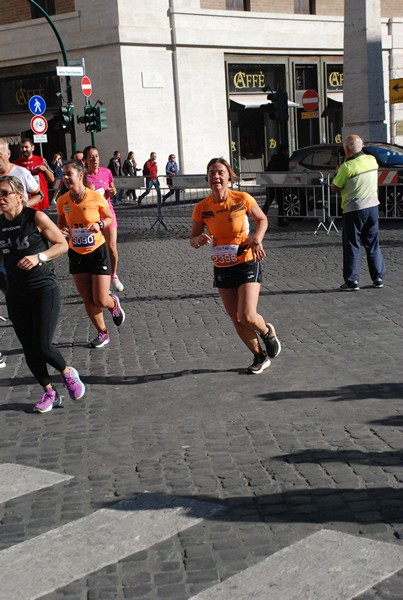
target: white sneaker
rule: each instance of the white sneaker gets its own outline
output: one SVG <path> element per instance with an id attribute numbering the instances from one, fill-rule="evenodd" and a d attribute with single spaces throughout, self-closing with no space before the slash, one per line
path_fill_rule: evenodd
<path id="1" fill-rule="evenodd" d="M 111 277 L 111 287 L 113 292 L 120 292 L 124 290 L 124 286 L 122 282 L 119 279 L 117 275 L 115 275 Z"/>
<path id="2" fill-rule="evenodd" d="M 1 352 L 0 355 L 0 368 L 2 368 L 6 367 L 6 364 L 3 358 Z"/>

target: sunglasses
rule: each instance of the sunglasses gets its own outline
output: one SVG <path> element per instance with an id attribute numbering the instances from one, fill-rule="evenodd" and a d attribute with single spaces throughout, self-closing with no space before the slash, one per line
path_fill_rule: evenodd
<path id="1" fill-rule="evenodd" d="M 4 197 L 6 197 L 11 194 L 12 194 L 16 193 L 13 191 L 9 191 L 4 189 L 0 189 L 0 195 Z"/>

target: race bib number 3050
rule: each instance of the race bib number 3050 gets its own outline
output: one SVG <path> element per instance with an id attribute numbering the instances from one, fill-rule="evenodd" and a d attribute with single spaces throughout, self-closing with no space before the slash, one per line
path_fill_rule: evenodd
<path id="1" fill-rule="evenodd" d="M 211 248 L 211 258 L 216 266 L 229 266 L 234 264 L 238 262 L 237 253 L 239 246 L 236 244 L 228 244 L 226 245 L 216 245 Z"/>
<path id="2" fill-rule="evenodd" d="M 72 243 L 74 248 L 85 248 L 94 246 L 95 242 L 94 237 L 94 233 L 89 231 L 87 228 L 73 228 L 71 232 Z"/>

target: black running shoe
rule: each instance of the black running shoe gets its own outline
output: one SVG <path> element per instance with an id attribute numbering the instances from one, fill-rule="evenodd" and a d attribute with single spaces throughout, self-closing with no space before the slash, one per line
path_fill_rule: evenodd
<path id="1" fill-rule="evenodd" d="M 254 355 L 254 359 L 252 364 L 247 368 L 246 373 L 251 374 L 259 374 L 263 371 L 270 366 L 271 362 L 269 358 L 265 352 L 261 352 L 261 353 Z"/>
<path id="2" fill-rule="evenodd" d="M 339 289 L 343 291 L 356 291 L 360 290 L 358 281 L 354 281 L 354 282 L 345 283 L 341 285 Z"/>
<path id="3" fill-rule="evenodd" d="M 373 287 L 374 287 L 379 289 L 383 287 L 384 283 L 382 278 L 380 276 L 373 281 Z"/>
<path id="4" fill-rule="evenodd" d="M 261 336 L 266 348 L 267 354 L 269 358 L 274 358 L 278 356 L 281 351 L 281 344 L 276 334 L 275 329 L 271 323 L 265 323 L 269 331 L 265 336 Z"/>

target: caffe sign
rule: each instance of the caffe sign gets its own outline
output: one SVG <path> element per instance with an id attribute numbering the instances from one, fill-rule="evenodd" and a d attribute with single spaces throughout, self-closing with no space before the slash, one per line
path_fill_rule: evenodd
<path id="1" fill-rule="evenodd" d="M 328 92 L 337 91 L 343 91 L 343 64 L 326 64 L 326 89 Z"/>
<path id="2" fill-rule="evenodd" d="M 256 93 L 261 92 L 263 87 L 270 85 L 273 89 L 277 89 L 277 84 L 284 87 L 285 73 L 285 69 L 284 65 L 265 64 L 228 64 L 228 85 L 230 93 L 248 93 L 246 92 Z"/>

